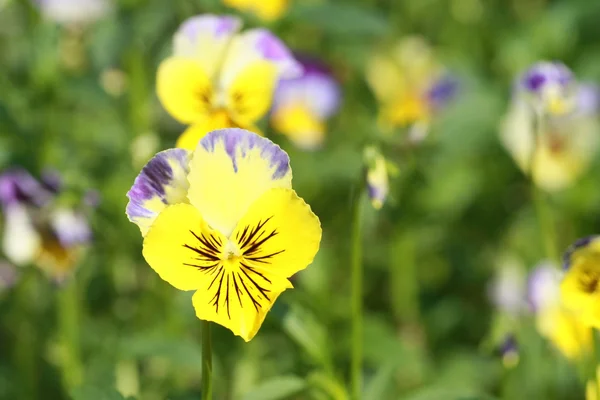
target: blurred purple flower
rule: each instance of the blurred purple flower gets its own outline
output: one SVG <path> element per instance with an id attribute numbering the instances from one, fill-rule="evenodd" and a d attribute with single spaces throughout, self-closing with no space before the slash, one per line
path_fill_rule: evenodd
<path id="1" fill-rule="evenodd" d="M 67 207 L 58 203 L 63 190 L 62 177 L 56 172 L 45 172 L 41 181 L 37 181 L 25 169 L 12 169 L 0 175 L 0 201 L 3 217 L 3 236 L 2 245 L 4 253 L 9 260 L 18 265 L 33 263 L 38 265 L 57 280 L 63 280 L 76 258 L 74 253 L 92 240 L 91 229 L 81 206 Z"/>

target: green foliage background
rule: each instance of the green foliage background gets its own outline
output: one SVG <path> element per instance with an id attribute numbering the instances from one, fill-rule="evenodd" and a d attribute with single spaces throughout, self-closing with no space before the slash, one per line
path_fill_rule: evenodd
<path id="1" fill-rule="evenodd" d="M 545 257 L 527 181 L 498 142 L 497 126 L 509 100 L 513 77 L 529 64 L 541 59 L 559 59 L 571 66 L 580 78 L 600 82 L 600 3 L 583 0 L 546 1 L 542 0 L 334 0 L 326 1 L 295 1 L 285 17 L 268 26 L 294 49 L 326 59 L 343 85 L 342 111 L 330 123 L 326 144 L 319 152 L 301 152 L 283 137 L 267 130 L 269 136 L 291 154 L 295 188 L 321 219 L 325 235 L 315 263 L 296 277 L 294 290 L 282 294 L 256 338 L 247 344 L 221 327 L 214 327 L 215 399 L 345 399 L 350 355 L 350 240 L 351 198 L 362 177 L 362 146 L 384 139 L 376 126 L 377 104 L 364 79 L 364 66 L 372 50 L 407 34 L 422 34 L 435 45 L 440 57 L 460 80 L 459 96 L 435 122 L 431 139 L 421 147 L 399 151 L 385 145 L 386 154 L 400 167 L 400 175 L 392 180 L 391 200 L 380 212 L 365 207 L 364 243 L 365 291 L 365 400 L 583 399 L 583 389 L 576 372 L 537 332 L 527 319 L 519 326 L 521 359 L 516 369 L 504 369 L 491 334 L 495 312 L 487 297 L 488 284 L 502 256 L 512 253 L 530 267 Z M 137 136 L 153 133 L 160 137 L 160 149 L 172 147 L 182 128 L 163 111 L 154 92 L 156 66 L 169 52 L 172 34 L 185 18 L 202 12 L 235 13 L 214 0 L 120 0 L 113 14 L 81 31 L 80 43 L 69 43 L 69 31 L 43 19 L 32 3 L 24 0 L 4 0 L 0 8 L 0 169 L 20 164 L 36 174 L 47 165 L 59 169 L 72 186 L 99 189 L 103 202 L 92 220 L 96 239 L 77 272 L 81 314 L 79 325 L 85 384 L 68 395 L 60 377 L 56 306 L 60 290 L 33 268 L 25 269 L 17 286 L 0 293 L 0 399 L 122 399 L 117 390 L 139 379 L 138 399 L 199 399 L 201 364 L 199 322 L 194 316 L 189 293 L 179 292 L 161 280 L 142 260 L 140 231 L 125 218 L 126 193 L 142 165 L 132 162 L 131 145 Z M 562 249 L 578 237 L 597 232 L 600 219 L 599 167 L 597 163 L 574 187 L 550 197 Z M 126 90 L 118 97 L 105 92 L 99 78 L 108 67 L 124 71 Z M 71 44 L 82 51 L 81 66 L 69 69 L 65 55 Z M 263 24 L 251 16 L 243 15 L 247 27 Z"/>

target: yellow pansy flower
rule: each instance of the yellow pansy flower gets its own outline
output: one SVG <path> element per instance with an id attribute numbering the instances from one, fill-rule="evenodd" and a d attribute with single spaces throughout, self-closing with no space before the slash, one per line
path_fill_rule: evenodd
<path id="1" fill-rule="evenodd" d="M 572 311 L 578 315 L 587 326 L 591 326 L 596 328 L 600 328 L 600 237 L 596 236 L 592 236 L 578 240 L 569 249 L 564 257 L 565 275 L 561 285 L 561 294 L 565 303 Z"/>
<path id="2" fill-rule="evenodd" d="M 144 237 L 143 254 L 147 262 L 161 278 L 180 290 L 195 290 L 192 301 L 198 318 L 215 322 L 226 327 L 248 342 L 254 337 L 271 307 L 281 293 L 292 286 L 288 278 L 310 264 L 318 250 L 321 237 L 320 223 L 307 204 L 296 194 L 291 185 L 292 175 L 287 154 L 272 142 L 246 130 L 233 128 L 212 131 L 201 140 L 193 152 L 182 149 L 170 149 L 157 154 L 143 169 L 128 194 L 127 216 L 139 226 Z"/>
<path id="3" fill-rule="evenodd" d="M 413 139 L 419 140 L 426 134 L 432 115 L 456 93 L 456 82 L 449 77 L 445 69 L 437 60 L 432 49 L 425 40 L 419 37 L 406 37 L 395 45 L 390 51 L 375 54 L 367 64 L 366 75 L 367 81 L 374 93 L 381 106 L 379 121 L 383 129 L 388 130 L 395 127 L 407 127 L 411 128 L 410 134 Z"/>
<path id="4" fill-rule="evenodd" d="M 223 0 L 224 4 L 230 7 L 235 8 L 241 11 L 252 12 L 260 18 L 267 21 L 272 21 L 281 17 L 289 6 L 289 0 Z"/>
<path id="5" fill-rule="evenodd" d="M 536 326 L 541 335 L 549 339 L 558 350 L 569 359 L 576 359 L 590 351 L 592 344 L 591 330 L 565 303 L 561 295 L 561 273 L 552 263 L 545 263 L 534 269 L 529 280 L 529 302 L 536 315 Z"/>
<path id="6" fill-rule="evenodd" d="M 271 105 L 274 90 L 279 79 L 292 77 L 301 73 L 302 69 L 282 42 L 266 29 L 252 29 L 238 34 L 241 24 L 237 18 L 229 16 L 201 15 L 190 19 L 183 23 L 175 35 L 173 55 L 162 62 L 157 71 L 157 94 L 164 108 L 179 122 L 190 125 L 177 141 L 177 147 L 193 150 L 199 139 L 208 132 L 218 128 L 241 127 L 258 133 L 254 124 L 266 114 Z"/>

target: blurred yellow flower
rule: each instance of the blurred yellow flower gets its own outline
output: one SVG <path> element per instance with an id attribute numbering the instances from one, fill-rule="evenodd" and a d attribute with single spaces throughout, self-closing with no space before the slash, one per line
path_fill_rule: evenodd
<path id="1" fill-rule="evenodd" d="M 224 4 L 230 7 L 235 8 L 241 11 L 252 12 L 260 18 L 266 21 L 272 21 L 281 17 L 289 7 L 289 0 L 223 0 Z"/>
<path id="2" fill-rule="evenodd" d="M 514 159 L 519 168 L 529 175 L 537 186 L 548 191 L 560 190 L 569 186 L 587 170 L 597 149 L 599 128 L 596 118 L 598 107 L 598 92 L 596 86 L 585 84 L 577 84 L 571 77 L 564 65 L 557 63 L 540 63 L 533 66 L 516 85 L 516 89 L 508 112 L 502 123 L 500 134 L 503 144 Z"/>
<path id="3" fill-rule="evenodd" d="M 282 42 L 266 29 L 252 29 L 238 34 L 242 23 L 235 17 L 225 16 L 204 15 L 191 18 L 182 24 L 174 38 L 174 54 L 162 62 L 157 73 L 157 94 L 165 109 L 179 122 L 190 125 L 177 141 L 177 147 L 194 149 L 199 139 L 214 129 L 232 127 L 243 127 L 254 132 L 259 132 L 254 124 L 267 113 L 271 105 L 274 91 L 279 79 L 293 77 L 301 73 L 302 69 Z"/>
<path id="4" fill-rule="evenodd" d="M 367 81 L 381 105 L 379 120 L 383 129 L 388 130 L 395 127 L 410 127 L 415 128 L 411 133 L 415 139 L 421 139 L 427 132 L 428 126 L 435 111 L 452 97 L 456 90 L 456 82 L 449 78 L 444 67 L 436 59 L 433 51 L 421 37 L 407 37 L 396 44 L 391 51 L 374 55 L 368 63 L 366 73 Z"/>
<path id="5" fill-rule="evenodd" d="M 549 339 L 560 352 L 570 359 L 576 359 L 590 350 L 592 345 L 592 331 L 564 302 L 561 295 L 561 273 L 553 264 L 545 263 L 536 268 L 529 278 L 529 301 L 536 314 L 536 326 L 541 335 Z"/>
<path id="6" fill-rule="evenodd" d="M 561 293 L 563 300 L 567 307 L 579 316 L 586 325 L 591 327 L 600 328 L 600 288 L 600 237 L 596 236 L 579 239 L 574 245 L 570 247 L 565 256 L 565 275 L 561 285 Z"/>
<path id="7" fill-rule="evenodd" d="M 192 301 L 198 318 L 219 323 L 247 341 L 254 337 L 268 312 L 279 295 L 292 286 L 288 278 L 310 264 L 318 250 L 321 237 L 320 223 L 307 204 L 296 194 L 291 185 L 292 175 L 287 154 L 272 142 L 249 131 L 234 128 L 212 131 L 204 137 L 193 152 L 182 149 L 171 149 L 159 153 L 144 167 L 128 194 L 127 216 L 139 226 L 144 237 L 143 254 L 149 265 L 166 281 L 177 289 L 195 292 Z"/>

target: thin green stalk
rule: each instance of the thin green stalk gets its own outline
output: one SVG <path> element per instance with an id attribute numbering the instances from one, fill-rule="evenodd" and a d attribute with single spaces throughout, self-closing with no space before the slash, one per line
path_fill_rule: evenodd
<path id="1" fill-rule="evenodd" d="M 534 179 L 535 174 L 534 170 L 536 166 L 535 160 L 538 149 L 538 145 L 543 134 L 544 119 L 542 115 L 538 114 L 535 120 L 534 135 L 534 144 L 531 153 L 529 163 L 529 175 L 531 186 L 531 193 L 537 219 L 546 257 L 553 262 L 558 263 L 559 259 L 557 246 L 555 222 L 552 217 L 552 209 L 547 196 L 543 191 L 539 189 Z"/>
<path id="2" fill-rule="evenodd" d="M 545 254 L 548 259 L 556 263 L 559 262 L 559 256 L 557 248 L 556 229 L 552 215 L 552 209 L 546 194 L 544 193 L 532 182 L 532 197 L 540 232 L 542 238 Z"/>
<path id="3" fill-rule="evenodd" d="M 363 351 L 362 347 L 363 339 L 363 290 L 362 286 L 363 280 L 362 255 L 362 238 L 363 204 L 364 190 L 362 184 L 354 197 L 351 237 L 351 266 L 352 270 L 351 275 L 352 328 L 351 375 L 350 373 L 352 398 L 356 400 L 361 399 L 362 383 L 362 373 Z"/>
<path id="4" fill-rule="evenodd" d="M 58 295 L 58 321 L 60 332 L 60 339 L 63 352 L 62 367 L 63 383 L 68 392 L 81 384 L 83 379 L 83 372 L 80 355 L 79 306 L 80 301 L 77 282 L 74 274 L 59 290 Z"/>
<path id="5" fill-rule="evenodd" d="M 210 321 L 202 321 L 202 333 L 201 331 L 202 339 L 202 375 L 201 379 L 202 391 L 202 400 L 212 400 L 212 355 L 211 342 Z"/>

